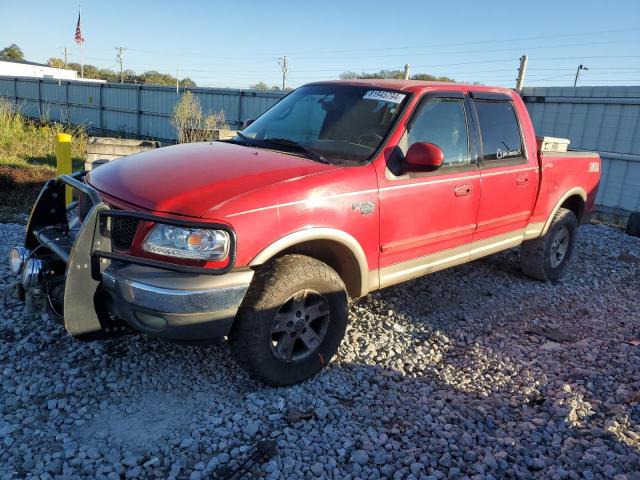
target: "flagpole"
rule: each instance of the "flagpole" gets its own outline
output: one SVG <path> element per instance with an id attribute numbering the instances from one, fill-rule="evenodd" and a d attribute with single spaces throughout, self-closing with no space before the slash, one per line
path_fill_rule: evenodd
<path id="1" fill-rule="evenodd" d="M 84 72 L 83 53 L 83 46 L 84 40 L 81 34 L 80 43 L 80 49 L 81 69 L 81 78 L 84 78 Z M 79 20 L 81 17 L 81 7 L 79 4 Z"/>

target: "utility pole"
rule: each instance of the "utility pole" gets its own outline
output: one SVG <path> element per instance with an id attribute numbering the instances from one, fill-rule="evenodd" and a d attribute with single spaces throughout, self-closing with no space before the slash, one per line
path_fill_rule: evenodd
<path id="1" fill-rule="evenodd" d="M 118 52 L 117 56 L 116 57 L 117 62 L 120 64 L 120 84 L 124 83 L 123 78 L 123 71 L 124 55 L 124 51 L 127 49 L 123 47 L 115 47 L 115 48 Z"/>
<path id="2" fill-rule="evenodd" d="M 588 70 L 590 69 L 582 64 L 580 64 L 577 69 L 573 87 L 574 86 L 576 88 L 580 73 L 581 70 Z"/>
<path id="3" fill-rule="evenodd" d="M 405 80 L 409 80 L 410 76 L 410 66 L 409 64 L 405 64 L 404 67 L 403 79 Z"/>
<path id="4" fill-rule="evenodd" d="M 281 66 L 282 72 L 282 90 L 285 91 L 286 77 L 288 73 L 288 60 L 286 56 L 284 56 L 279 59 L 279 65 Z"/>
<path id="5" fill-rule="evenodd" d="M 179 93 L 179 70 L 177 67 L 176 72 L 176 93 Z"/>
<path id="6" fill-rule="evenodd" d="M 518 71 L 518 75 L 516 83 L 516 91 L 520 92 L 524 86 L 525 76 L 526 76 L 526 72 L 528 61 L 528 55 L 523 55 L 520 59 L 520 63 Z"/>
<path id="7" fill-rule="evenodd" d="M 67 47 L 64 47 L 64 62 L 65 70 L 67 67 Z"/>

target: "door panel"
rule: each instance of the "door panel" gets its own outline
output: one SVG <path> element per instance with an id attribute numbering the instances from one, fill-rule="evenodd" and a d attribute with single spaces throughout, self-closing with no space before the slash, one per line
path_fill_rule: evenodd
<path id="1" fill-rule="evenodd" d="M 524 229 L 528 222 L 535 201 L 538 182 L 538 168 L 524 164 L 517 167 L 509 167 L 497 169 L 481 169 L 482 195 L 478 217 L 478 226 L 473 240 L 480 240 L 505 233 Z"/>
<path id="2" fill-rule="evenodd" d="M 404 154 L 414 142 L 429 142 L 438 145 L 444 153 L 444 166 L 434 172 L 424 173 L 404 173 L 401 163 L 388 162 L 384 171 L 378 172 L 380 207 L 380 233 L 381 245 L 379 274 L 382 287 L 466 261 L 469 257 L 470 245 L 475 228 L 480 198 L 480 173 L 476 164 L 471 164 L 470 150 L 473 139 L 468 132 L 468 111 L 463 94 L 452 97 L 444 95 L 428 96 L 421 101 L 408 123 L 408 128 L 398 145 L 399 156 L 404 158 Z"/>
<path id="3" fill-rule="evenodd" d="M 474 99 L 472 103 L 479 137 L 478 142 L 481 146 L 481 175 L 482 195 L 479 207 L 477 228 L 473 236 L 474 243 L 471 253 L 471 259 L 487 254 L 487 251 L 498 251 L 520 243 L 523 237 L 524 229 L 528 223 L 536 198 L 539 173 L 535 156 L 529 157 L 513 103 L 508 95 L 497 98 L 478 98 L 472 93 Z"/>
<path id="4" fill-rule="evenodd" d="M 435 178 L 390 181 L 380 188 L 381 242 L 380 267 L 384 267 L 425 257 L 435 253 L 464 246 L 462 251 L 451 252 L 451 256 L 459 256 L 460 264 L 467 259 L 469 247 L 476 224 L 476 218 L 480 195 L 480 176 L 478 172 L 468 172 L 463 175 L 454 173 Z M 456 193 L 461 183 L 469 193 L 461 196 Z M 428 262 L 429 258 L 424 258 L 424 262 Z"/>

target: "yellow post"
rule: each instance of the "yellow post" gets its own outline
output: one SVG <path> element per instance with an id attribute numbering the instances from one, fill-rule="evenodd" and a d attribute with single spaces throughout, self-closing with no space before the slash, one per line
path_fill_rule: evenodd
<path id="1" fill-rule="evenodd" d="M 72 173 L 71 150 L 71 143 L 72 139 L 71 135 L 63 133 L 58 133 L 56 138 L 55 153 L 57 162 L 56 167 L 56 174 L 59 175 Z M 71 203 L 72 199 L 72 192 L 70 186 L 66 185 L 65 188 L 65 204 L 67 205 Z"/>

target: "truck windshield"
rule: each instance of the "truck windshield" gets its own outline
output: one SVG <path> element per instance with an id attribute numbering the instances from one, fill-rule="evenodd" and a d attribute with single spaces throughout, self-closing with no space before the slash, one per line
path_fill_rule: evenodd
<path id="1" fill-rule="evenodd" d="M 273 107 L 235 137 L 234 142 L 248 144 L 252 146 L 281 150 L 307 156 L 318 161 L 324 161 L 332 163 L 364 163 L 373 156 L 394 124 L 405 105 L 408 95 L 398 91 L 346 85 L 327 84 L 305 86 L 297 89 Z"/>

